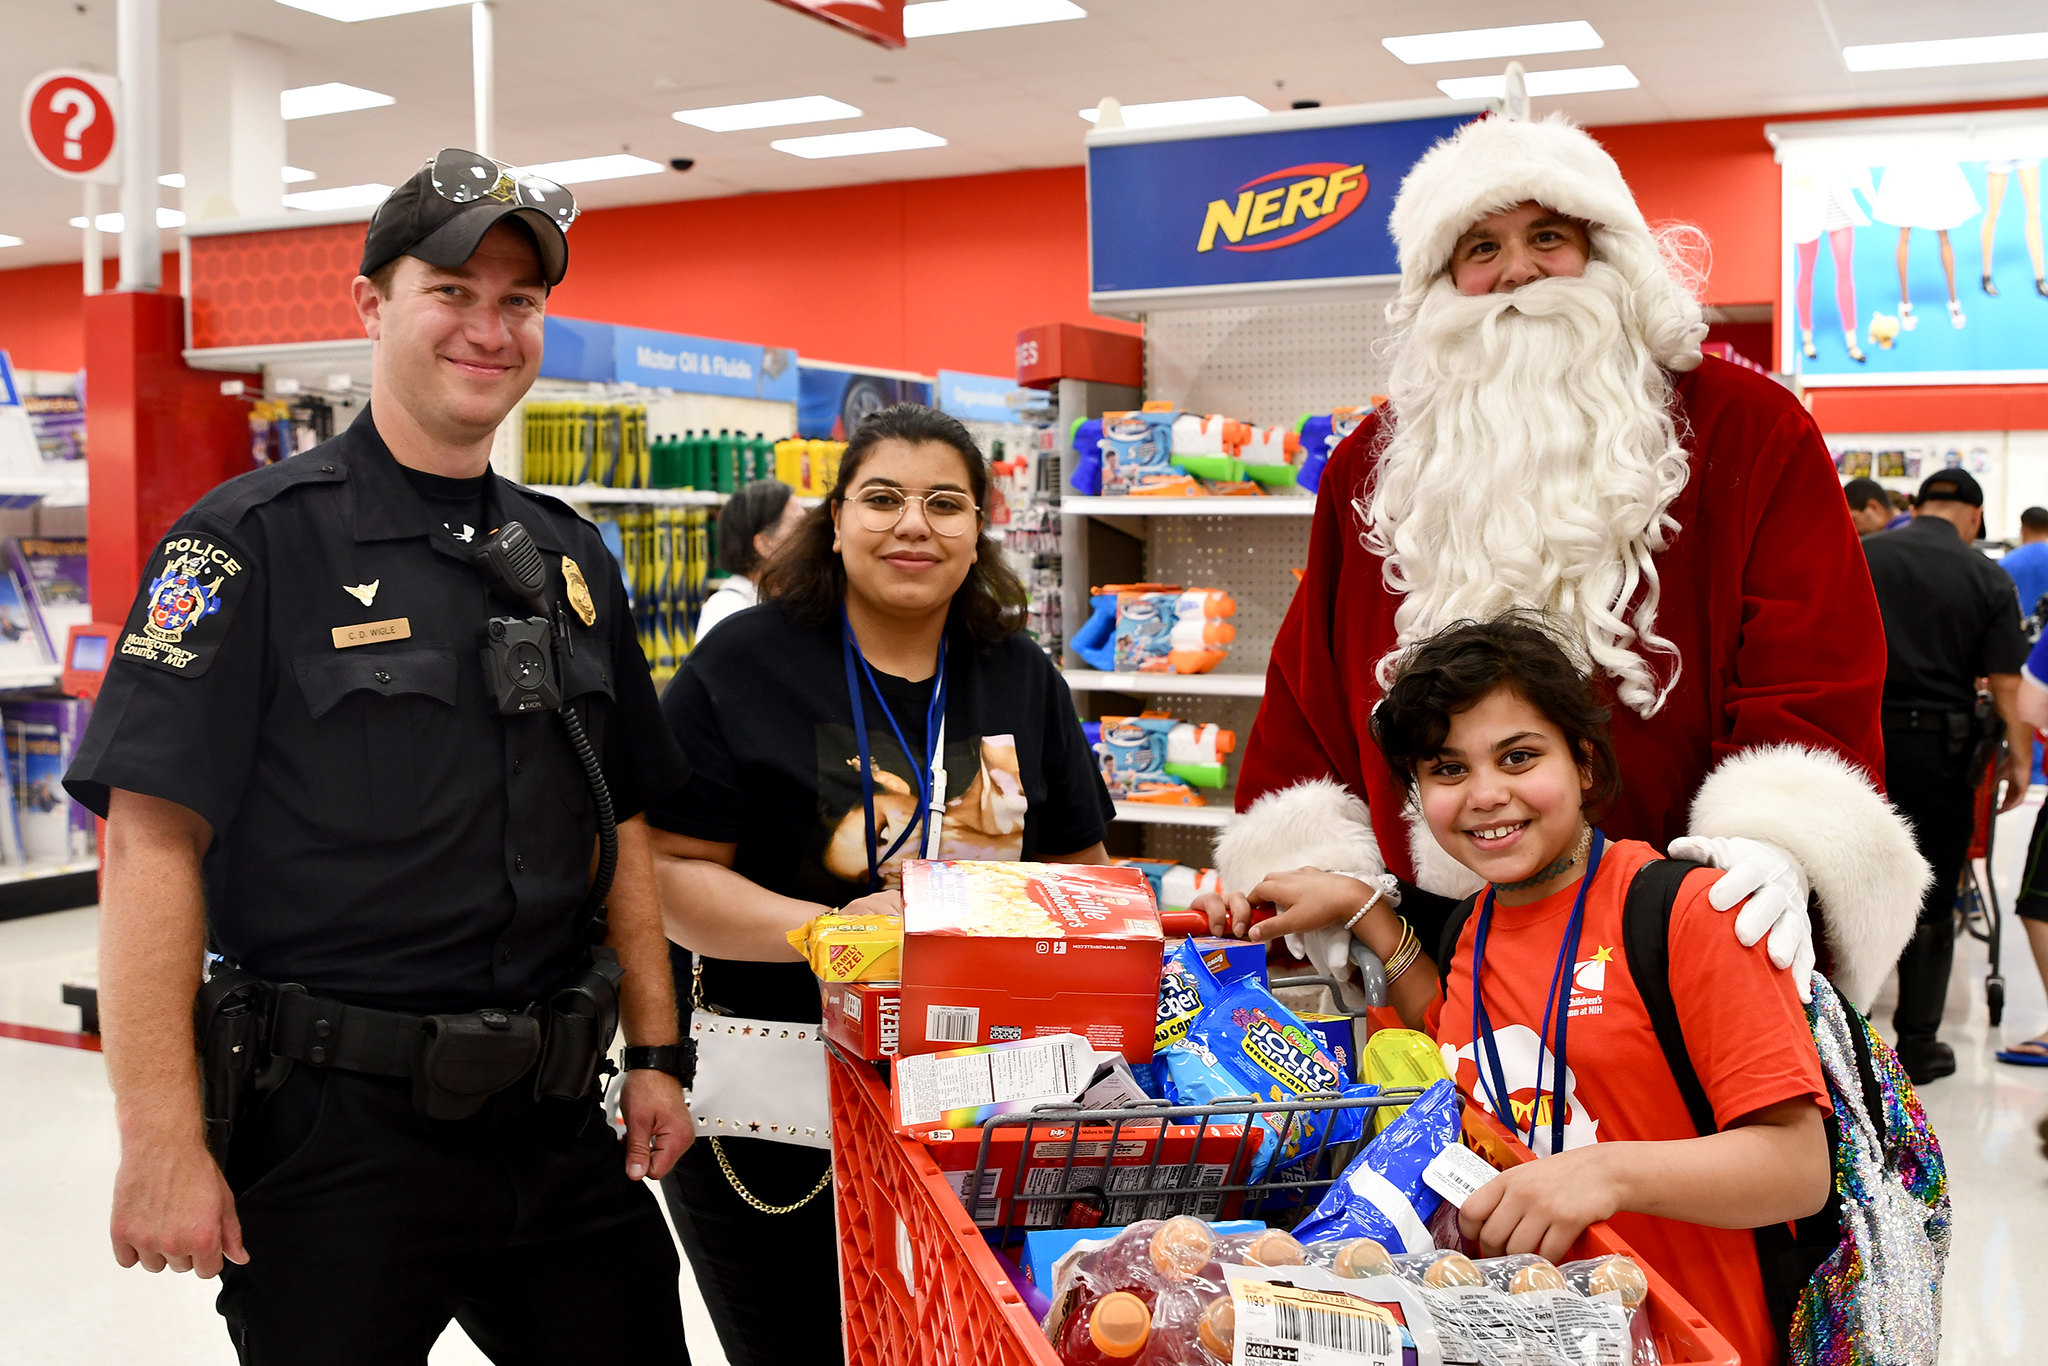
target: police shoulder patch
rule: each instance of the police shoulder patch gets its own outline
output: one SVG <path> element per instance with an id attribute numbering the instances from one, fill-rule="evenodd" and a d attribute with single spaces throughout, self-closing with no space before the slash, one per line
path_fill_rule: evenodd
<path id="1" fill-rule="evenodd" d="M 164 538 L 145 564 L 145 579 L 118 646 L 118 657 L 193 678 L 206 672 L 226 635 L 232 618 L 252 576 L 249 560 L 221 538 L 202 531 L 176 529 Z"/>

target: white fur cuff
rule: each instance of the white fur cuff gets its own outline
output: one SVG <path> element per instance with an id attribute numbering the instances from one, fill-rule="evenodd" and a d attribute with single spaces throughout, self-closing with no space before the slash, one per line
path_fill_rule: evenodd
<path id="1" fill-rule="evenodd" d="M 1333 779 L 1312 779 L 1263 795 L 1227 826 L 1215 843 L 1215 864 L 1223 891 L 1246 894 L 1268 875 L 1306 866 L 1367 877 L 1385 871 L 1365 803 Z"/>
<path id="2" fill-rule="evenodd" d="M 1921 900 L 1933 874 L 1916 849 L 1910 825 L 1875 789 L 1863 772 L 1832 752 L 1786 744 L 1753 748 L 1730 756 L 1704 782 L 1692 805 L 1690 834 L 1746 838 L 1778 845 L 1801 864 L 1817 897 L 1837 989 L 1852 1002 L 1868 1004 L 1914 932 Z"/>

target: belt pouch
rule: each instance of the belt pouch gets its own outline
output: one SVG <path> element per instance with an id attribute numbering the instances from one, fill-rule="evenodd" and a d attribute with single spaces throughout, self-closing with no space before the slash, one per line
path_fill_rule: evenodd
<path id="1" fill-rule="evenodd" d="M 414 1108 L 426 1117 L 443 1120 L 463 1119 L 477 1114 L 490 1096 L 511 1086 L 531 1068 L 540 1050 L 540 1022 L 529 1015 L 494 1009 L 458 1015 L 431 1015 L 424 1019 L 420 1063 L 413 1086 Z"/>

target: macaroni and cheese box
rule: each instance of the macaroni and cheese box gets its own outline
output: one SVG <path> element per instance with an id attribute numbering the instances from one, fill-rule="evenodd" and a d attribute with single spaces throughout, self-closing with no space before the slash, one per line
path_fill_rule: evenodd
<path id="1" fill-rule="evenodd" d="M 1148 882 L 1137 868 L 992 861 L 908 861 L 903 873 L 904 931 L 899 1053 L 909 1055 L 1065 1033 L 1081 1034 L 1095 1050 L 1119 1052 L 1133 1064 L 1151 1059 L 1164 945 L 1159 913 Z"/>
<path id="2" fill-rule="evenodd" d="M 870 1061 L 882 1061 L 896 1057 L 900 1047 L 901 985 L 893 982 L 826 982 L 822 984 L 823 1030 L 826 1038 L 851 1055 Z"/>
<path id="3" fill-rule="evenodd" d="M 1198 1198 L 1192 1212 L 1209 1221 L 1234 1217 L 1243 1202 L 1243 1192 L 1222 1193 L 1214 1188 L 1243 1183 L 1247 1161 L 1264 1136 L 1256 1129 L 1247 1136 L 1242 1123 L 1126 1125 L 1118 1132 L 1108 1125 L 1073 1127 L 1057 1123 L 1030 1127 L 1030 1149 L 1025 1149 L 1026 1125 L 991 1128 L 990 1150 L 978 1189 L 970 1193 L 983 1133 L 979 1128 L 935 1131 L 920 1140 L 977 1225 L 986 1229 L 1004 1223 L 1024 1229 L 1126 1224 L 1183 1211 L 1185 1197 L 1127 1195 L 1143 1188 L 1212 1191 Z M 1020 1201 L 1017 1196 L 1070 1193 L 1074 1198 Z"/>

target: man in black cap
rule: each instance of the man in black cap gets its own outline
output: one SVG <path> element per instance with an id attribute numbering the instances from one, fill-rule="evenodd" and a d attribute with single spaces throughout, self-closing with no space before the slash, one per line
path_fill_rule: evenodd
<path id="1" fill-rule="evenodd" d="M 657 706 L 616 564 L 588 521 L 489 471 L 493 435 L 536 378 L 548 289 L 564 277 L 573 200 L 471 152 L 445 152 L 392 193 L 372 218 L 353 298 L 374 348 L 371 404 L 334 440 L 213 489 L 180 519 L 153 554 L 67 786 L 108 821 L 101 915 L 101 1020 L 123 1144 L 110 1232 L 120 1264 L 223 1276 L 219 1308 L 245 1363 L 422 1363 L 452 1317 L 495 1362 L 685 1361 L 674 1247 L 649 1189 L 693 1138 L 681 1086 L 677 1013 L 640 811 L 687 776 Z M 598 1104 L 615 1023 L 624 1028 L 623 1144 Z"/>
<path id="2" fill-rule="evenodd" d="M 2028 650 L 2011 581 L 1995 563 L 1972 547 L 1983 521 L 1981 488 L 1968 472 L 1952 468 L 1930 475 L 1920 486 L 1911 523 L 1862 541 L 1883 620 L 1889 657 L 1882 701 L 1887 794 L 1914 827 L 1916 844 L 1933 871 L 1914 937 L 1900 958 L 1898 1003 L 1893 1018 L 1900 1061 L 1916 1084 L 1954 1072 L 1954 1052 L 1938 1039 L 1953 957 L 1956 894 L 1973 829 L 1975 792 L 2002 737 L 2010 744 L 1999 771 L 2005 786 L 2000 812 L 2018 806 L 2027 789 L 2033 735 L 2016 713 L 2020 670 Z M 1987 680 L 1993 706 L 1979 705 L 1979 680 Z"/>

